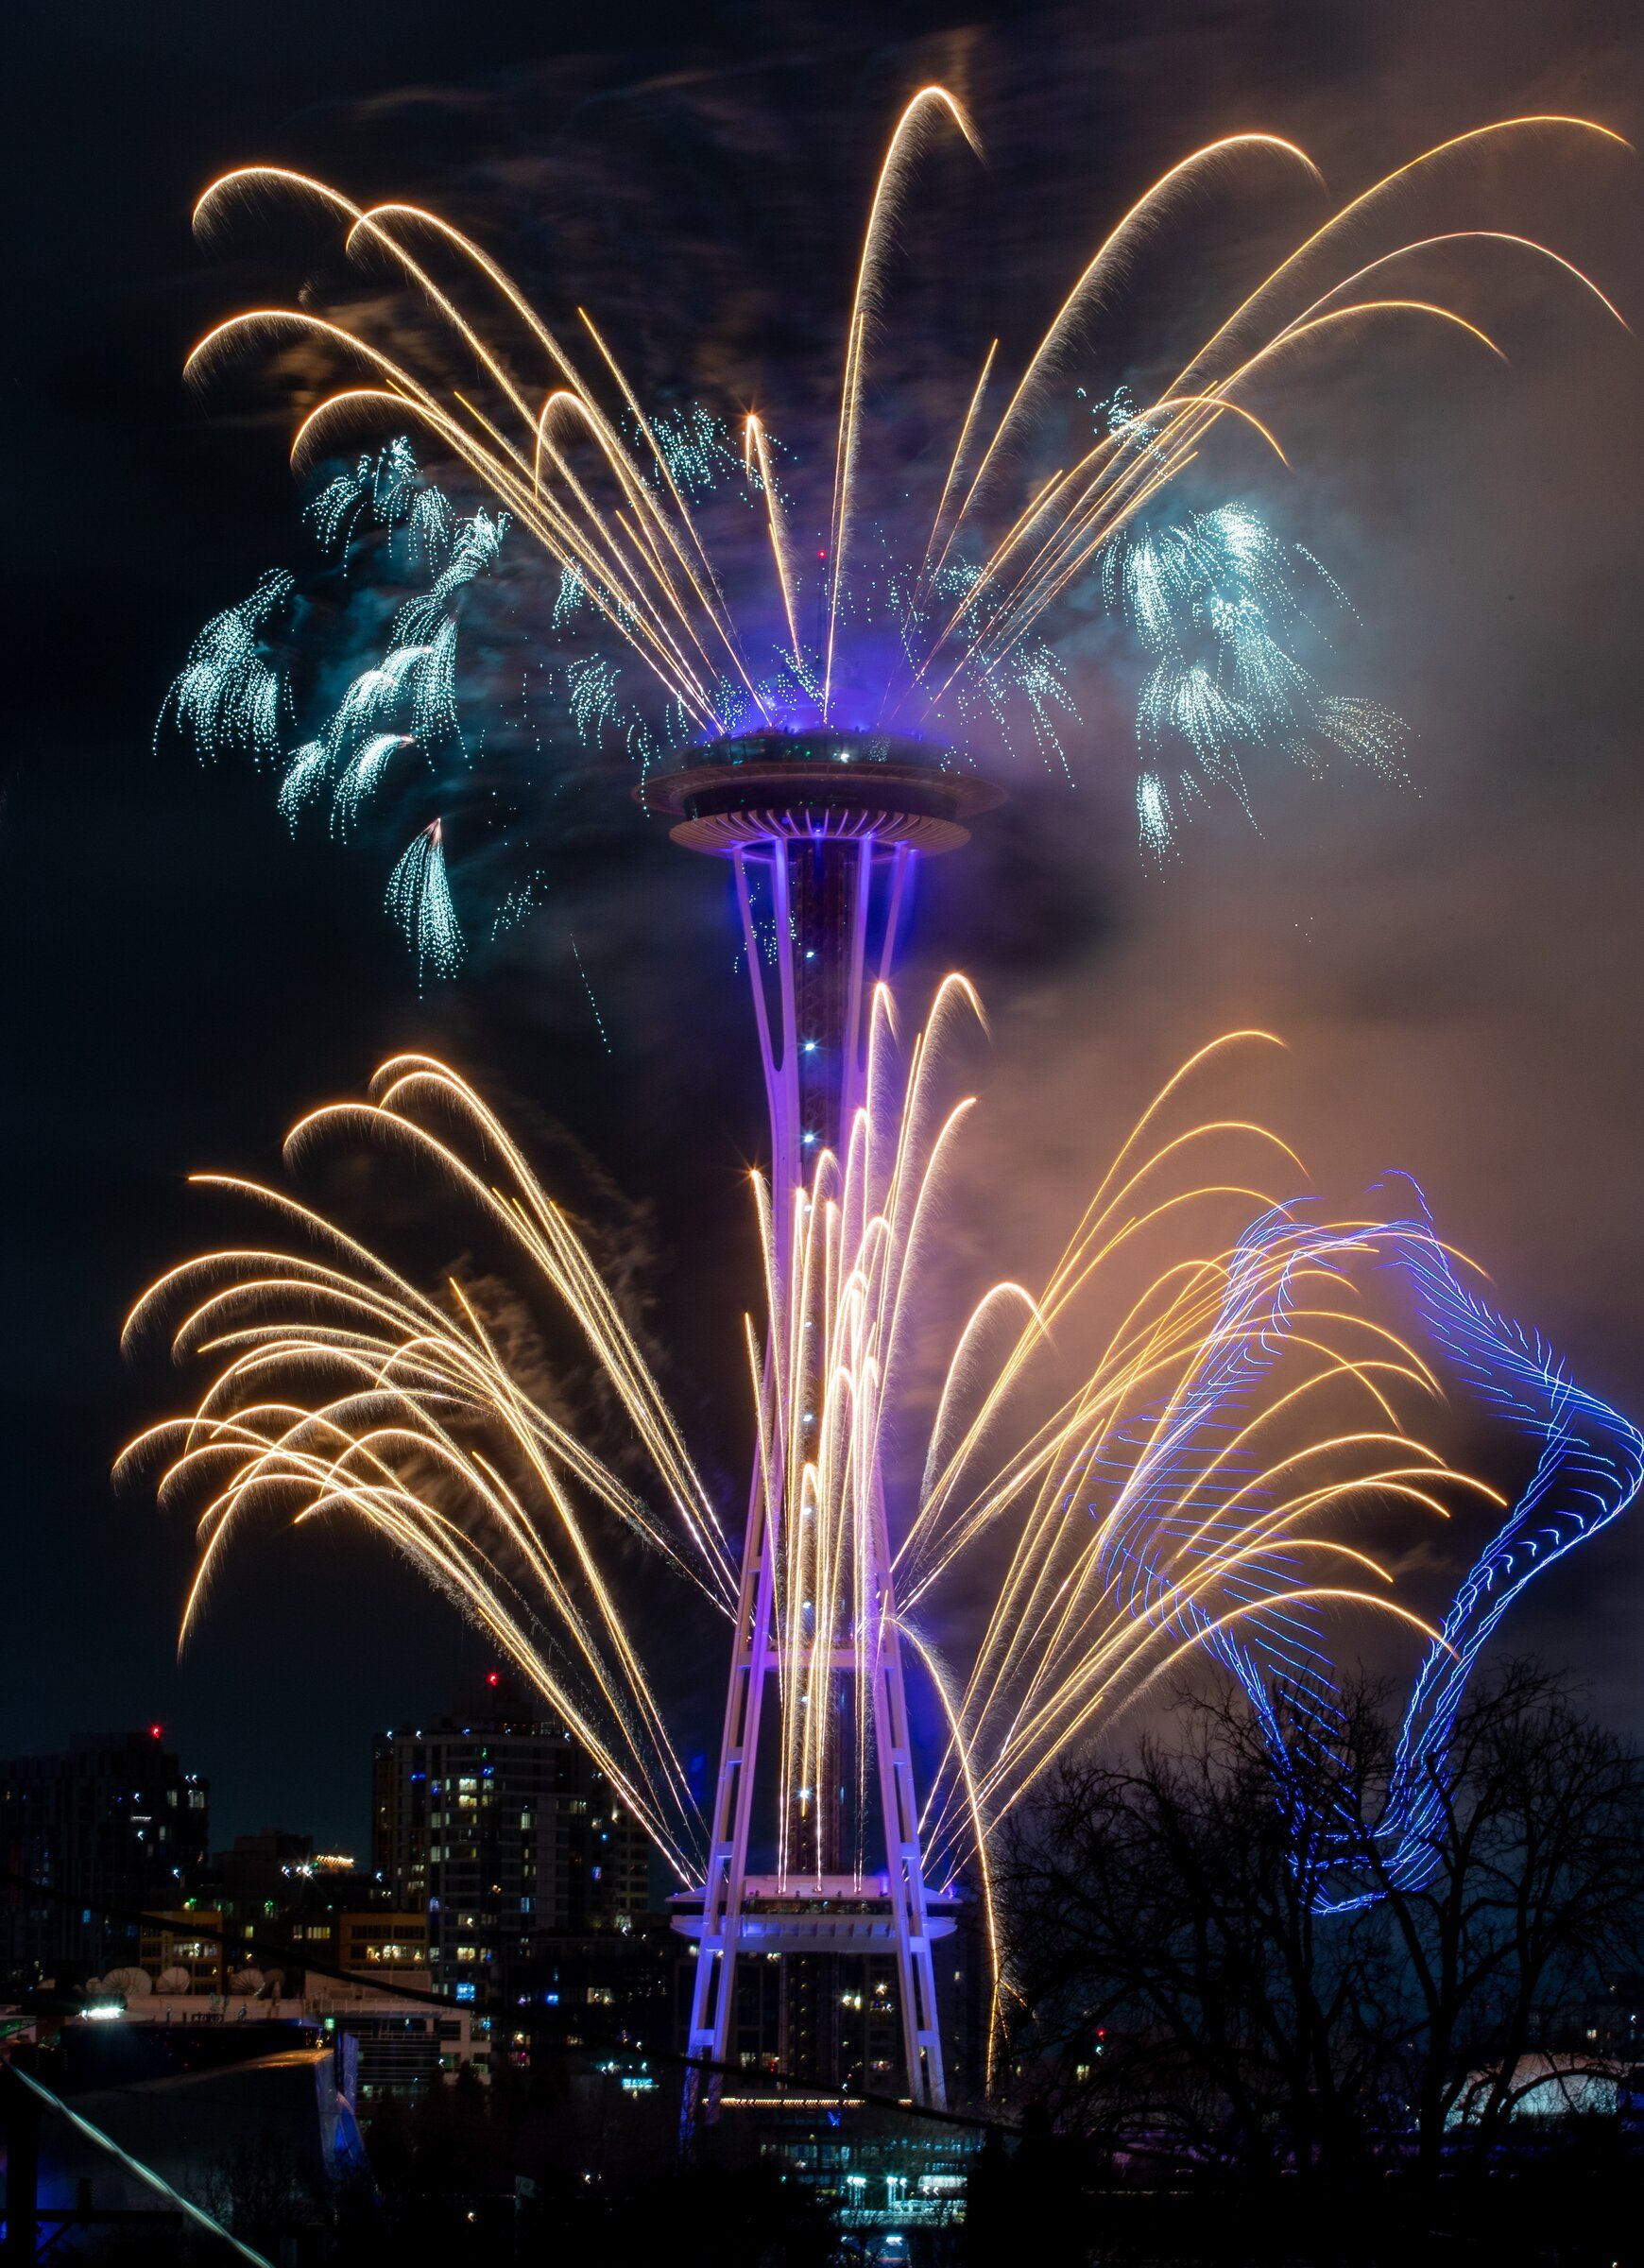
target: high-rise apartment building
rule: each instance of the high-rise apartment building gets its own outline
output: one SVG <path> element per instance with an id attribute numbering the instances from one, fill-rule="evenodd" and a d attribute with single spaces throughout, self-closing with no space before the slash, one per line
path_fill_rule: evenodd
<path id="1" fill-rule="evenodd" d="M 154 1912 L 175 1911 L 205 1862 L 208 1837 L 208 1787 L 201 1776 L 184 1773 L 156 1725 L 145 1730 L 76 1742 L 63 1753 L 0 1761 L 0 1864 L 12 1881 L 0 1885 L 0 1963 L 9 1974 L 57 1968 L 93 1972 L 138 1961 L 140 1927 L 106 1916 L 98 1907 Z"/>
<path id="2" fill-rule="evenodd" d="M 648 1845 L 615 1790 L 563 1727 L 496 1672 L 469 1709 L 429 1725 L 387 1732 L 375 1744 L 372 1862 L 400 1911 L 427 1915 L 429 1961 L 437 1987 L 471 1999 L 467 1986 L 510 1992 L 551 1941 L 624 1928 L 647 1907 Z"/>

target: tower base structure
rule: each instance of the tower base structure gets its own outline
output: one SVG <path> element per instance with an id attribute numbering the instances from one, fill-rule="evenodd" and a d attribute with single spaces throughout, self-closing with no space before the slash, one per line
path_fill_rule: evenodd
<path id="1" fill-rule="evenodd" d="M 907 2055 L 903 2003 L 912 1991 L 921 2076 L 927 2080 L 916 2098 L 940 2107 L 949 2073 L 936 2002 L 935 1948 L 958 1929 L 959 1899 L 927 1892 L 916 1916 L 924 1934 L 903 1945 L 899 1903 L 888 1873 L 783 1876 L 745 1874 L 736 1906 L 734 1948 L 729 1947 L 731 1922 L 722 1911 L 720 1952 L 702 1952 L 708 1898 L 704 1890 L 679 1892 L 670 1900 L 674 1929 L 698 1946 L 696 1978 L 706 2020 L 717 2015 L 715 1987 L 727 1993 L 722 2040 L 704 2019 L 690 2051 L 707 2060 L 746 2068 L 750 2085 L 771 2067 L 805 2086 L 866 2093 L 909 2091 L 899 2072 Z M 779 1964 L 774 1984 L 738 1994 L 749 1963 L 766 1968 Z M 702 2103 L 716 2100 L 718 2088 L 697 2095 Z"/>
<path id="2" fill-rule="evenodd" d="M 865 1094 L 871 988 L 888 977 L 908 909 L 917 858 L 954 850 L 969 839 L 966 820 L 1001 800 L 998 789 L 943 765 L 940 750 L 882 735 L 756 733 L 709 746 L 682 769 L 646 783 L 638 799 L 669 816 L 676 842 L 731 863 L 770 1115 L 772 1217 L 786 1222 L 824 1150 L 841 1155 Z M 919 2107 L 942 2108 L 948 2097 L 932 1946 L 954 1931 L 957 1900 L 926 1883 L 902 1661 L 882 1498 L 874 1552 L 879 1631 L 865 1692 L 853 1697 L 870 1724 L 884 1864 L 877 1872 L 841 1870 L 836 1849 L 787 1874 L 753 1871 L 754 1807 L 765 1690 L 778 1670 L 775 1539 L 757 1474 L 750 1501 L 705 1883 L 674 1899 L 674 1927 L 697 1943 L 687 2051 L 707 2068 L 706 2083 L 687 2088 L 687 2121 L 716 2112 L 724 2069 L 737 2061 L 738 1966 L 755 1958 L 788 1965 L 826 1964 L 816 1991 L 848 2006 L 845 1965 L 890 1963 L 905 2098 Z M 828 2027 L 814 2026 L 796 2074 L 828 2088 L 843 2083 L 843 2070 L 816 2068 Z M 844 1678 L 863 1668 L 857 1649 L 839 1644 L 832 1663 Z M 779 2039 L 797 2047 L 784 1987 Z"/>

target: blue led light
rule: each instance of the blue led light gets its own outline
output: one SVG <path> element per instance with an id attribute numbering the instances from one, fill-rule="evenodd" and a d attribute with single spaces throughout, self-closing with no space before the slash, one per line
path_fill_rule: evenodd
<path id="1" fill-rule="evenodd" d="M 1534 1473 L 1456 1591 L 1412 1687 L 1385 1803 L 1374 1830 L 1386 1880 L 1418 1890 L 1435 1872 L 1450 1738 L 1468 1681 L 1485 1643 L 1528 1583 L 1624 1512 L 1644 1482 L 1644 1435 L 1610 1406 L 1575 1385 L 1543 1339 L 1464 1291 L 1417 1193 L 1414 1216 L 1358 1227 L 1349 1238 L 1311 1222 L 1306 1205 L 1276 1206 L 1245 1230 L 1228 1270 L 1212 1362 L 1167 1414 L 1120 1429 L 1091 1472 L 1105 1486 L 1087 1507 L 1106 1534 L 1115 1584 L 1135 1614 L 1198 1640 L 1242 1685 L 1261 1726 L 1282 1785 L 1311 1785 L 1298 1766 L 1312 1743 L 1327 1754 L 1343 1723 L 1341 1695 L 1315 1606 L 1278 1604 L 1224 1629 L 1182 1595 L 1173 1555 L 1211 1554 L 1225 1529 L 1216 1510 L 1233 1487 L 1243 1490 L 1246 1518 L 1255 1461 L 1230 1454 L 1288 1338 L 1293 1284 L 1368 1246 L 1414 1297 L 1423 1322 L 1466 1388 L 1537 1451 Z M 1379 1894 L 1352 1882 L 1352 1827 L 1297 1815 L 1298 1861 L 1305 1847 L 1320 1911 L 1347 1910 Z M 1268 1557 L 1276 1575 L 1297 1565 L 1281 1544 Z M 1247 1595 L 1257 1600 L 1265 1587 L 1252 1577 Z"/>

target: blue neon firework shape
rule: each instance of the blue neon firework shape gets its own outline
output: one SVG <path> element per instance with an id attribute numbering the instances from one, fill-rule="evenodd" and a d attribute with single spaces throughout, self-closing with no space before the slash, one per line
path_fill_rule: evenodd
<path id="1" fill-rule="evenodd" d="M 1279 1205 L 1259 1217 L 1239 1241 L 1205 1370 L 1169 1413 L 1132 1426 L 1090 1469 L 1091 1513 L 1108 1524 L 1106 1550 L 1116 1588 L 1138 1615 L 1197 1640 L 1241 1684 L 1260 1727 L 1283 1790 L 1309 1742 L 1329 1743 L 1344 1722 L 1339 1690 L 1312 1605 L 1270 1606 L 1235 1624 L 1213 1619 L 1184 1596 L 1168 1565 L 1175 1555 L 1207 1556 L 1231 1526 L 1227 1501 L 1257 1469 L 1235 1447 L 1296 1321 L 1297 1279 L 1338 1273 L 1344 1258 L 1371 1247 L 1413 1300 L 1421 1320 L 1457 1381 L 1537 1452 L 1533 1473 L 1458 1587 L 1412 1684 L 1375 1837 L 1376 1881 L 1404 1891 L 1419 1890 L 1438 1868 L 1447 1756 L 1458 1712 L 1484 1646 L 1529 1584 L 1623 1513 L 1644 1482 L 1644 1435 L 1611 1406 L 1575 1383 L 1547 1341 L 1464 1288 L 1413 1182 L 1411 1215 L 1348 1233 L 1312 1222 L 1304 1204 Z M 1373 1900 L 1380 1891 L 1353 1877 L 1359 1831 L 1352 1821 L 1310 1818 L 1297 1802 L 1298 1862 L 1310 1869 L 1316 1907 L 1336 1912 Z M 1235 1604 L 1259 1607 L 1274 1578 L 1296 1569 L 1279 1541 L 1268 1560 L 1229 1589 Z"/>

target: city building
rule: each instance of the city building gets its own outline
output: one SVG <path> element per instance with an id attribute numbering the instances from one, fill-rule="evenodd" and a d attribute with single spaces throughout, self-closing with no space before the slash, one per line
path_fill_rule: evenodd
<path id="1" fill-rule="evenodd" d="M 336 1966 L 363 1979 L 383 1978 L 398 1981 L 429 1971 L 429 1916 L 424 1913 L 373 1910 L 340 1913 L 336 1918 Z"/>
<path id="2" fill-rule="evenodd" d="M 652 1912 L 632 1921 L 629 1927 L 544 1941 L 531 1966 L 513 1980 L 512 2009 L 505 2039 L 500 2043 L 518 2060 L 541 2041 L 559 2047 L 667 2052 L 676 2047 L 682 1993 L 689 2000 L 687 1958 L 664 1914 Z"/>
<path id="3" fill-rule="evenodd" d="M 407 2099 L 454 2077 L 465 2065 L 485 2078 L 490 2052 L 488 2030 L 465 2008 L 443 2009 L 362 1984 L 309 1977 L 300 1991 L 217 1992 L 157 1989 L 98 2003 L 94 2014 L 70 2018 L 58 2035 L 71 2086 L 124 2083 L 276 2055 L 310 2044 L 332 2050 L 339 2091 L 358 2109 L 391 2095 Z M 429 1979 L 424 1971 L 399 1981 L 426 1991 Z"/>
<path id="4" fill-rule="evenodd" d="M 313 1874 L 315 1863 L 314 1837 L 275 1826 L 237 1835 L 230 1848 L 214 1854 L 211 1864 L 214 1888 L 220 1890 L 225 1905 L 240 1913 L 263 1903 L 272 1910 L 289 1902 L 295 1886 Z"/>
<path id="5" fill-rule="evenodd" d="M 140 1928 L 137 1963 L 160 1987 L 199 1993 L 221 1994 L 228 1986 L 222 1912 L 203 1906 L 186 1906 L 160 1914 Z"/>
<path id="6" fill-rule="evenodd" d="M 901 2237 L 903 2249 L 868 2252 L 869 2258 L 902 2259 L 909 2232 L 951 2227 L 963 2219 L 968 2177 L 979 2139 L 973 2129 L 914 2120 L 856 2100 L 789 2092 L 784 2099 L 744 2090 L 728 2081 L 720 2102 L 719 2130 L 702 2144 L 705 2157 L 727 2164 L 746 2163 L 749 2156 L 779 2166 L 785 2177 L 813 2190 L 834 2208 L 841 2225 L 859 2241 Z"/>
<path id="7" fill-rule="evenodd" d="M 468 1710 L 424 1726 L 387 1732 L 375 1744 L 372 1864 L 399 1913 L 425 1916 L 427 1960 L 437 1988 L 461 2002 L 531 1994 L 547 1948 L 557 1940 L 626 1931 L 648 1908 L 649 1845 L 611 1785 L 562 1726 L 544 1715 L 539 1698 L 513 1686 L 497 1671 Z"/>
<path id="8" fill-rule="evenodd" d="M 212 2240 L 197 2250 L 178 2209 L 183 2195 L 211 2227 L 238 2218 L 254 2196 L 265 2208 L 272 2195 L 294 2225 L 279 2243 L 281 2260 L 321 2259 L 329 2206 L 342 2185 L 368 2172 L 359 2129 L 339 2084 L 339 2056 L 314 2027 L 285 2019 L 193 2029 L 114 2018 L 66 2021 L 20 2069 L 45 2078 L 45 2100 L 23 2092 L 26 2082 L 13 2073 L 5 2103 L 7 2256 L 26 2259 L 106 2258 L 111 2242 L 118 2257 L 158 2261 L 230 2257 L 231 2241 Z M 67 2118 L 49 2108 L 52 2095 L 70 2099 Z M 241 2244 L 245 2259 L 264 2258 Z"/>
<path id="9" fill-rule="evenodd" d="M 299 1979 L 312 1964 L 378 1973 L 385 1965 L 426 1969 L 426 1916 L 390 1914 L 385 1887 L 350 1854 L 317 1852 L 312 1837 L 276 1827 L 236 1836 L 231 1848 L 214 1854 L 199 1881 L 199 1896 L 184 1904 L 201 1924 L 214 1914 L 225 1933 L 225 1971 L 272 1966 Z"/>
<path id="10" fill-rule="evenodd" d="M 318 2022 L 322 2036 L 335 2047 L 341 2089 L 357 2109 L 388 2096 L 412 2097 L 469 2068 L 482 2080 L 488 2076 L 491 2052 L 491 2024 L 466 2006 L 441 2007 L 408 2000 L 367 1983 L 341 1983 L 310 1975 L 300 2001 L 304 2017 Z M 428 1971 L 404 1970 L 395 1982 L 424 1991 L 431 1989 Z"/>
<path id="11" fill-rule="evenodd" d="M 184 1773 L 158 1724 L 142 1730 L 77 1741 L 64 1753 L 0 1761 L 0 1866 L 11 1880 L 0 1888 L 0 1966 L 9 1977 L 94 1973 L 139 1960 L 138 1922 L 112 1918 L 99 1908 L 129 1913 L 175 1911 L 205 1865 L 208 1844 L 208 1786 L 199 1775 Z"/>

